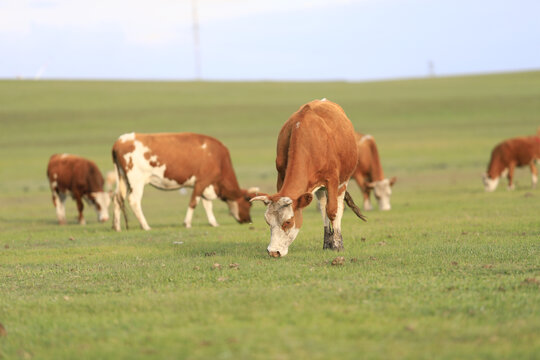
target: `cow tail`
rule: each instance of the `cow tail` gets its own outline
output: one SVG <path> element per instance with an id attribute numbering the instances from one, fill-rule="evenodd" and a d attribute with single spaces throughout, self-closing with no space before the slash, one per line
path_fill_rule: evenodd
<path id="1" fill-rule="evenodd" d="M 117 156 L 116 152 L 113 148 L 112 155 L 117 177 L 117 187 L 114 196 L 115 201 L 117 201 L 121 209 L 126 225 L 126 229 L 129 229 L 127 215 L 125 207 L 125 199 L 131 191 L 131 187 L 124 169 L 119 162 Z"/>
<path id="2" fill-rule="evenodd" d="M 366 221 L 367 221 L 367 218 L 362 214 L 360 209 L 358 207 L 354 202 L 350 194 L 346 191 L 344 200 L 351 209 L 361 220 Z"/>

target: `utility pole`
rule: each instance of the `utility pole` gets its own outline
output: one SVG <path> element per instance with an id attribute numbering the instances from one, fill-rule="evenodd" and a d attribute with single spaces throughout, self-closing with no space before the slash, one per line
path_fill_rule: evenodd
<path id="1" fill-rule="evenodd" d="M 201 60 L 200 49 L 199 28 L 199 24 L 197 8 L 197 0 L 192 0 L 193 29 L 194 50 L 195 70 L 195 80 L 200 81 L 201 79 Z"/>

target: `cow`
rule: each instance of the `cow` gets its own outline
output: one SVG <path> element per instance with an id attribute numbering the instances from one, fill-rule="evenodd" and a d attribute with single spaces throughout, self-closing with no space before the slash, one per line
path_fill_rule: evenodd
<path id="1" fill-rule="evenodd" d="M 324 238 L 323 249 L 343 250 L 341 230 L 341 221 L 344 208 L 344 199 L 359 218 L 365 219 L 347 191 L 347 185 L 356 167 L 358 155 L 356 149 L 354 129 L 352 124 L 341 107 L 333 102 L 324 99 L 312 101 L 304 105 L 288 119 L 281 129 L 277 143 L 276 168 L 278 172 L 277 183 L 277 193 L 272 195 L 262 194 L 255 197 L 250 201 L 262 201 L 266 206 L 265 219 L 270 227 L 271 237 L 267 250 L 268 254 L 273 257 L 281 257 L 287 255 L 289 247 L 295 239 L 302 225 L 302 210 L 311 203 L 314 195 L 318 198 L 324 225 Z"/>
<path id="2" fill-rule="evenodd" d="M 383 171 L 375 139 L 370 135 L 364 135 L 359 133 L 355 133 L 356 142 L 358 153 L 358 162 L 353 177 L 359 186 L 363 194 L 364 202 L 364 210 L 369 211 L 373 209 L 370 199 L 370 194 L 373 189 L 380 210 L 391 210 L 390 197 L 392 191 L 392 187 L 398 179 L 395 176 L 389 179 L 384 177 Z"/>
<path id="3" fill-rule="evenodd" d="M 127 133 L 119 137 L 112 147 L 112 156 L 118 179 L 114 201 L 114 214 L 113 229 L 121 231 L 120 210 L 124 213 L 127 228 L 127 219 L 123 200 L 127 199 L 143 230 L 151 230 L 142 211 L 141 204 L 144 185 L 149 184 L 161 190 L 173 190 L 191 186 L 193 190 L 184 221 L 185 228 L 191 228 L 194 209 L 201 199 L 210 225 L 216 227 L 218 224 L 212 210 L 212 200 L 219 198 L 228 204 L 230 214 L 240 223 L 250 223 L 250 199 L 258 189 L 254 188 L 246 190 L 239 187 L 228 149 L 218 140 L 209 136 L 192 133 L 157 133 L 153 134 Z"/>
<path id="4" fill-rule="evenodd" d="M 114 186 L 116 183 L 116 171 L 112 170 L 106 173 L 105 180 L 105 187 L 104 185 L 105 190 L 112 194 Z"/>
<path id="5" fill-rule="evenodd" d="M 535 136 L 519 137 L 506 140 L 496 145 L 492 151 L 490 161 L 487 168 L 487 172 L 483 176 L 483 180 L 485 191 L 490 192 L 495 190 L 501 176 L 507 176 L 508 180 L 508 189 L 512 191 L 515 187 L 513 180 L 513 176 L 515 167 L 529 166 L 532 174 L 532 188 L 535 188 L 538 181 L 538 171 L 535 164 L 536 160 L 540 157 L 540 135 Z"/>
<path id="6" fill-rule="evenodd" d="M 110 202 L 110 195 L 104 191 L 104 180 L 100 171 L 94 162 L 78 156 L 67 154 L 55 154 L 50 157 L 47 169 L 47 174 L 52 194 L 52 200 L 56 209 L 56 213 L 59 224 L 66 224 L 65 207 L 65 200 L 67 195 L 70 194 L 76 202 L 79 214 L 78 221 L 83 226 L 86 222 L 83 215 L 83 199 L 90 205 L 94 206 L 100 222 L 104 222 L 108 220 L 109 216 L 108 209 Z"/>

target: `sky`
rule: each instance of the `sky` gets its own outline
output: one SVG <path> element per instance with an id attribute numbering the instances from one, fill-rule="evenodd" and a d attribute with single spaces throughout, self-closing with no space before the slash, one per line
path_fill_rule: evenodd
<path id="1" fill-rule="evenodd" d="M 49 79 L 105 79 L 255 81 L 261 80 L 324 81 L 364 81 L 384 79 L 455 75 L 540 69 L 540 0 L 275 0 L 271 1 L 239 0 L 0 0 L 0 78 Z M 198 48 L 195 40 L 193 23 L 195 16 L 198 20 Z"/>

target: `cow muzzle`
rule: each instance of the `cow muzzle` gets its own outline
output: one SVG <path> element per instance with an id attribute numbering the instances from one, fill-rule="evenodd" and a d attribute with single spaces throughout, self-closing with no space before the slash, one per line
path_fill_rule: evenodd
<path id="1" fill-rule="evenodd" d="M 281 253 L 278 251 L 273 251 L 267 250 L 269 255 L 270 256 L 276 258 L 277 258 L 281 257 Z"/>

